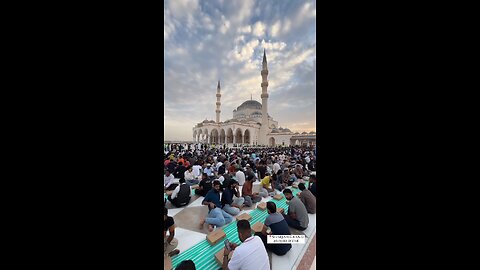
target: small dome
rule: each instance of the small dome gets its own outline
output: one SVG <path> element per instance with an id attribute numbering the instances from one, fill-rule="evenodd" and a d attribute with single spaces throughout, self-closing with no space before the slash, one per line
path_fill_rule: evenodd
<path id="1" fill-rule="evenodd" d="M 316 134 L 314 133 L 316 132 L 312 131 L 308 134 Z"/>
<path id="2" fill-rule="evenodd" d="M 307 132 L 303 132 L 300 134 L 307 134 Z"/>
<path id="3" fill-rule="evenodd" d="M 286 132 L 290 132 L 292 131 L 287 128 L 286 128 L 282 131 Z"/>
<path id="4" fill-rule="evenodd" d="M 293 133 L 297 135 L 300 133 L 298 132 Z"/>
<path id="5" fill-rule="evenodd" d="M 212 120 L 208 122 L 212 123 L 216 123 L 215 122 L 214 120 Z"/>
<path id="6" fill-rule="evenodd" d="M 208 120 L 204 120 L 204 121 L 201 122 L 203 123 L 208 123 L 209 121 Z"/>
<path id="7" fill-rule="evenodd" d="M 278 133 L 280 132 L 276 129 L 274 129 L 269 133 Z"/>

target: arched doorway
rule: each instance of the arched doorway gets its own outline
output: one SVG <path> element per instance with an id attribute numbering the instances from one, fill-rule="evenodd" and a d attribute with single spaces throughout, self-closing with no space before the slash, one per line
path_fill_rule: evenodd
<path id="1" fill-rule="evenodd" d="M 208 135 L 209 133 L 207 129 L 204 129 L 203 132 L 204 136 L 203 134 L 203 143 L 208 143 L 208 139 L 209 137 Z"/>
<path id="2" fill-rule="evenodd" d="M 244 138 L 244 143 L 249 144 L 251 144 L 250 132 L 247 128 L 245 131 Z"/>
<path id="3" fill-rule="evenodd" d="M 270 137 L 269 142 L 269 146 L 275 146 L 275 138 L 274 137 Z"/>
<path id="4" fill-rule="evenodd" d="M 227 133 L 227 143 L 233 143 L 233 132 L 231 128 L 228 128 Z"/>
<path id="5" fill-rule="evenodd" d="M 196 141 L 200 143 L 201 142 L 203 138 L 202 137 L 202 130 L 200 130 L 202 129 L 198 130 L 197 139 Z"/>
<path id="6" fill-rule="evenodd" d="M 211 132 L 211 136 L 210 134 L 211 138 L 210 143 L 214 143 L 215 144 L 220 142 L 218 140 L 219 138 L 218 130 L 217 129 L 213 129 Z"/>
<path id="7" fill-rule="evenodd" d="M 226 143 L 225 138 L 226 140 L 226 133 L 224 129 L 221 129 L 220 134 L 220 142 L 221 144 L 225 144 Z"/>
<path id="8" fill-rule="evenodd" d="M 300 141 L 298 139 L 295 141 L 295 145 L 300 145 Z"/>
<path id="9" fill-rule="evenodd" d="M 235 143 L 238 144 L 239 144 L 243 143 L 243 139 L 242 130 L 239 128 L 238 127 L 235 133 Z"/>
<path id="10" fill-rule="evenodd" d="M 193 141 L 196 142 L 197 137 L 197 133 L 196 129 L 193 133 Z"/>

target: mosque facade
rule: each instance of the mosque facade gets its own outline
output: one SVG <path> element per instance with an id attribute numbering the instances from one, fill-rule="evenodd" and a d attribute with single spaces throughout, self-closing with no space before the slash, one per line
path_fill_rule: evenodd
<path id="1" fill-rule="evenodd" d="M 216 97 L 216 120 L 206 120 L 196 124 L 193 128 L 193 142 L 221 145 L 222 144 L 231 147 L 234 145 L 254 146 L 258 145 L 269 146 L 311 145 L 316 145 L 316 132 L 311 132 L 293 133 L 290 129 L 279 127 L 279 123 L 268 114 L 268 79 L 267 81 L 268 71 L 266 53 L 264 49 L 264 51 L 261 74 L 262 78 L 261 86 L 262 90 L 261 98 L 263 103 L 250 99 L 244 102 L 233 111 L 233 118 L 222 122 L 220 121 L 221 91 L 220 81 L 218 81 Z"/>

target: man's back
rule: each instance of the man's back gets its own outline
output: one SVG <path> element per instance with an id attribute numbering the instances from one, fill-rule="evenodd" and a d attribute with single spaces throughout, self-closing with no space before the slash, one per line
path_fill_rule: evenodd
<path id="1" fill-rule="evenodd" d="M 237 171 L 236 176 L 236 180 L 240 186 L 244 186 L 243 185 L 245 181 L 245 174 L 241 171 Z"/>
<path id="2" fill-rule="evenodd" d="M 232 258 L 228 264 L 228 270 L 270 270 L 270 265 L 268 255 L 264 245 L 261 239 L 257 236 L 253 236 L 248 238 L 241 244 L 235 248 Z"/>
<path id="3" fill-rule="evenodd" d="M 192 167 L 195 177 L 197 177 L 201 175 L 201 168 L 203 168 L 199 165 L 195 165 Z"/>
<path id="4" fill-rule="evenodd" d="M 293 197 L 289 204 L 289 208 L 288 212 L 294 212 L 296 215 L 297 219 L 299 222 L 301 227 L 306 228 L 307 228 L 309 223 L 308 214 L 305 206 L 302 202 L 298 197 Z"/>
<path id="5" fill-rule="evenodd" d="M 307 210 L 307 212 L 312 214 L 316 213 L 316 198 L 307 188 L 300 193 L 300 198 L 301 200 L 304 204 Z"/>

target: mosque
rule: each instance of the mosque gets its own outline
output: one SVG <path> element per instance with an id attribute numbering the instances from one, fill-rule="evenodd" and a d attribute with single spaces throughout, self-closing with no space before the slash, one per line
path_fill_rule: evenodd
<path id="1" fill-rule="evenodd" d="M 261 98 L 263 103 L 253 100 L 248 100 L 244 102 L 233 111 L 233 118 L 222 122 L 220 121 L 221 89 L 219 80 L 217 86 L 216 121 L 210 120 L 206 120 L 193 126 L 193 142 L 216 144 L 227 144 L 230 148 L 234 145 L 253 145 L 276 146 L 305 145 L 316 145 L 316 132 L 311 132 L 293 133 L 290 129 L 279 127 L 278 122 L 273 119 L 268 113 L 268 98 L 269 96 L 267 91 L 268 83 L 267 77 L 268 73 L 266 53 L 264 49 L 264 51 L 261 74 L 262 78 L 261 86 L 262 90 Z"/>

